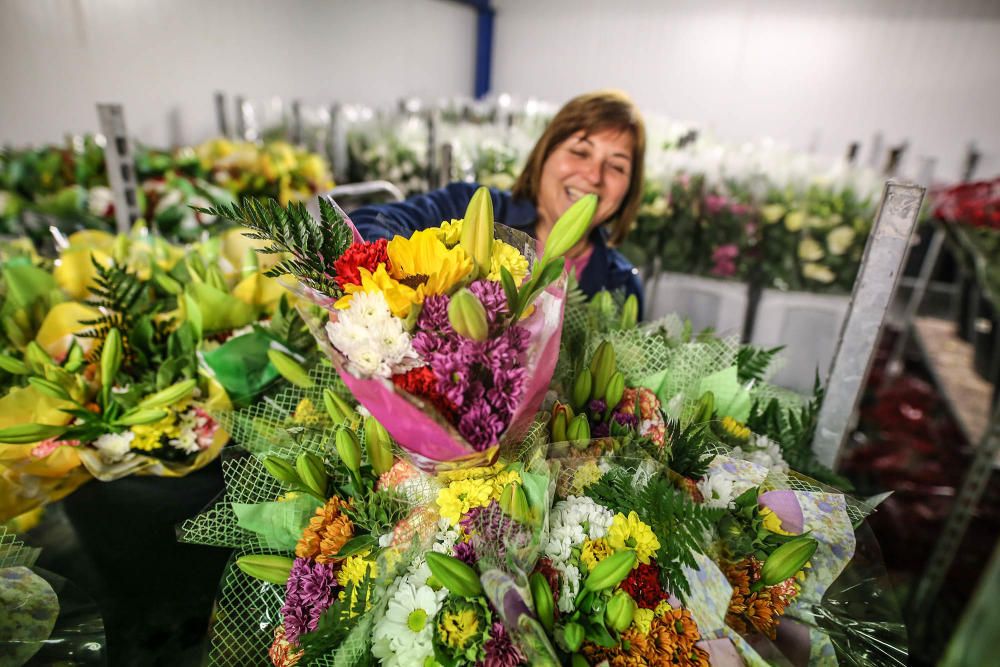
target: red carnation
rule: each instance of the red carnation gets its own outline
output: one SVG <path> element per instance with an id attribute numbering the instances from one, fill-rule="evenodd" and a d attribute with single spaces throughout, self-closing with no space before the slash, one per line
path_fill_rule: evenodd
<path id="1" fill-rule="evenodd" d="M 430 368 L 423 366 L 392 377 L 393 383 L 401 389 L 413 395 L 427 400 L 439 410 L 449 422 L 453 423 L 457 422 L 457 407 L 438 391 L 437 380 Z"/>
<path id="2" fill-rule="evenodd" d="M 649 609 L 655 609 L 661 601 L 666 600 L 668 596 L 661 586 L 659 576 L 659 569 L 654 559 L 648 564 L 639 564 L 622 583 L 620 588 L 628 593 L 634 600 L 640 608 Z"/>
<path id="3" fill-rule="evenodd" d="M 388 264 L 387 247 L 387 240 L 380 239 L 373 242 L 354 243 L 334 262 L 335 278 L 342 289 L 348 284 L 361 285 L 361 278 L 358 268 L 363 267 L 374 273 L 380 263 Z"/>

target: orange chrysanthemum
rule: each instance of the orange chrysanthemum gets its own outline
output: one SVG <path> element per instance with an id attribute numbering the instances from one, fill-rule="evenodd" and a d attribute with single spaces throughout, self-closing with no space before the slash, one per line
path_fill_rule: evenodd
<path id="1" fill-rule="evenodd" d="M 774 640 L 779 621 L 787 606 L 798 593 L 793 578 L 755 592 L 750 591 L 750 586 L 760 578 L 762 563 L 754 557 L 750 557 L 724 567 L 724 572 L 734 590 L 726 617 L 727 624 L 741 634 L 748 634 L 754 631 L 759 632 Z"/>
<path id="2" fill-rule="evenodd" d="M 597 664 L 606 659 L 611 667 L 651 667 L 657 665 L 679 665 L 687 667 L 710 667 L 708 651 L 696 645 L 701 638 L 696 624 L 687 609 L 673 609 L 652 621 L 648 635 L 643 634 L 633 626 L 622 634 L 620 645 L 609 650 L 588 642 L 583 645 L 582 651 L 590 664 Z"/>
<path id="3" fill-rule="evenodd" d="M 321 563 L 335 560 L 338 552 L 354 535 L 353 524 L 344 511 L 351 504 L 335 496 L 322 507 L 318 508 L 305 529 L 296 547 L 296 555 L 301 558 L 312 558 Z"/>
<path id="4" fill-rule="evenodd" d="M 295 650 L 295 648 L 286 638 L 285 631 L 283 626 L 278 626 L 275 631 L 275 638 L 268 652 L 269 657 L 275 667 L 294 667 L 304 653 L 302 650 Z"/>

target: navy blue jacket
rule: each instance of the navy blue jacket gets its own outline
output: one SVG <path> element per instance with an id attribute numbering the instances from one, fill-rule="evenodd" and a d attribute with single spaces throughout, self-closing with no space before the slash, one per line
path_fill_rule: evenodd
<path id="1" fill-rule="evenodd" d="M 473 183 L 455 182 L 441 189 L 412 197 L 403 202 L 366 206 L 350 212 L 350 218 L 365 240 L 389 238 L 395 235 L 409 236 L 412 232 L 438 225 L 442 222 L 463 217 L 469 202 L 478 185 Z M 580 289 L 590 298 L 602 289 L 623 290 L 626 295 L 635 294 L 639 302 L 639 315 L 641 319 L 643 310 L 643 294 L 638 272 L 622 254 L 607 246 L 603 231 L 599 228 L 592 233 L 593 252 L 579 280 Z M 513 199 L 511 193 L 491 188 L 495 219 L 500 223 L 533 235 L 538 212 L 531 202 Z"/>

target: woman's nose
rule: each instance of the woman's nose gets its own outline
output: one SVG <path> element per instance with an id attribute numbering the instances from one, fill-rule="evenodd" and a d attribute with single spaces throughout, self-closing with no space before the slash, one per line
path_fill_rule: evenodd
<path id="1" fill-rule="evenodd" d="M 590 160 L 583 166 L 585 178 L 593 185 L 599 185 L 601 181 L 603 172 L 602 163 L 598 160 Z"/>

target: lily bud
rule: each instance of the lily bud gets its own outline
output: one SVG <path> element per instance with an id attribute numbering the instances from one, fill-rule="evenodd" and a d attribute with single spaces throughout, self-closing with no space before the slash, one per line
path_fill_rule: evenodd
<path id="1" fill-rule="evenodd" d="M 604 399 L 610 379 L 616 370 L 616 361 L 614 348 L 609 341 L 603 341 L 598 347 L 591 360 L 590 369 L 593 376 L 593 382 L 591 394 L 591 399 Z"/>
<path id="2" fill-rule="evenodd" d="M 134 426 L 154 423 L 163 419 L 169 414 L 167 410 L 159 409 L 138 409 L 133 411 L 127 412 L 114 423 L 125 426 Z"/>
<path id="3" fill-rule="evenodd" d="M 102 350 L 100 366 L 102 387 L 108 389 L 113 385 L 114 379 L 121 365 L 123 353 L 121 335 L 117 328 L 112 328 L 107 334 L 105 338 Z"/>
<path id="4" fill-rule="evenodd" d="M 315 494 L 318 497 L 326 497 L 326 492 L 328 480 L 328 475 L 322 460 L 314 454 L 307 452 L 302 452 L 297 458 L 295 464 L 295 469 L 302 484 Z"/>
<path id="5" fill-rule="evenodd" d="M 553 409 L 553 415 L 550 421 L 550 433 L 552 442 L 563 442 L 567 440 L 567 431 L 569 423 L 573 417 L 573 410 L 567 405 L 557 402 Z"/>
<path id="6" fill-rule="evenodd" d="M 589 444 L 590 438 L 590 430 L 589 423 L 585 415 L 581 414 L 573 418 L 567 429 L 567 439 L 575 444 L 574 445 L 581 449 L 585 448 Z"/>
<path id="7" fill-rule="evenodd" d="M 197 383 L 196 379 L 189 379 L 174 384 L 164 389 L 149 396 L 139 403 L 138 408 L 156 408 L 170 405 L 189 395 L 194 389 Z"/>
<path id="8" fill-rule="evenodd" d="M 478 341 L 484 341 L 488 336 L 488 323 L 485 309 L 482 304 L 474 294 L 466 288 L 462 288 L 452 296 L 448 309 L 448 315 L 449 321 L 456 332 L 467 338 Z"/>
<path id="9" fill-rule="evenodd" d="M 574 652 L 579 649 L 583 641 L 585 632 L 583 627 L 579 624 L 575 622 L 569 622 L 564 626 L 563 631 L 564 640 L 569 651 Z"/>
<path id="10" fill-rule="evenodd" d="M 0 369 L 1 369 L 8 373 L 16 375 L 24 375 L 29 373 L 29 369 L 25 363 L 18 359 L 7 355 L 0 355 Z"/>
<path id="11" fill-rule="evenodd" d="M 620 324 L 620 329 L 631 329 L 635 327 L 637 323 L 638 313 L 638 300 L 635 294 L 632 294 L 627 297 L 622 310 Z"/>
<path id="12" fill-rule="evenodd" d="M 608 383 L 605 398 L 609 415 L 621 401 L 624 394 L 625 385 L 624 380 L 624 375 L 617 370 L 612 376 Z"/>
<path id="13" fill-rule="evenodd" d="M 258 579 L 271 583 L 281 585 L 286 584 L 295 560 L 290 558 L 276 555 L 258 554 L 239 557 L 236 562 L 238 568 L 247 574 Z"/>
<path id="14" fill-rule="evenodd" d="M 582 411 L 589 401 L 592 392 L 593 380 L 593 375 L 589 368 L 584 368 L 575 380 L 572 392 L 572 406 L 574 410 L 578 412 Z"/>
<path id="15" fill-rule="evenodd" d="M 48 365 L 52 364 L 52 358 L 36 341 L 32 341 L 27 344 L 24 355 L 24 360 L 30 368 L 39 371 Z"/>
<path id="16" fill-rule="evenodd" d="M 324 405 L 331 420 L 334 424 L 339 425 L 344 424 L 345 421 L 351 421 L 353 417 L 357 414 L 351 405 L 337 394 L 327 387 L 323 393 L 323 397 Z"/>
<path id="17" fill-rule="evenodd" d="M 270 362 L 275 368 L 286 380 L 299 387 L 305 389 L 311 388 L 314 384 L 304 367 L 287 354 L 277 349 L 268 349 L 267 355 Z"/>
<path id="18" fill-rule="evenodd" d="M 361 451 L 360 446 L 353 432 L 345 427 L 337 431 L 335 441 L 338 454 L 345 465 L 356 478 L 359 474 L 361 459 Z"/>
<path id="19" fill-rule="evenodd" d="M 367 416 L 364 421 L 364 431 L 369 461 L 376 475 L 380 475 L 390 470 L 394 462 L 392 450 L 392 441 L 386 429 L 373 416 Z"/>
<path id="20" fill-rule="evenodd" d="M 530 511 L 526 496 L 520 484 L 512 482 L 506 485 L 502 492 L 500 500 L 500 506 L 502 511 L 516 521 L 522 522 L 527 521 L 530 515 Z"/>
<path id="21" fill-rule="evenodd" d="M 0 429 L 0 443 L 9 444 L 29 444 L 60 436 L 67 430 L 66 426 L 38 424 L 30 423 L 32 424 L 20 424 Z"/>
<path id="22" fill-rule="evenodd" d="M 56 383 L 49 380 L 37 377 L 32 377 L 28 379 L 29 385 L 33 387 L 38 392 L 49 397 L 72 402 L 72 398 L 65 388 Z"/>
<path id="23" fill-rule="evenodd" d="M 298 474 L 290 462 L 284 459 L 274 456 L 267 456 L 262 461 L 263 466 L 274 478 L 283 483 L 290 485 L 297 486 L 301 484 Z"/>
<path id="24" fill-rule="evenodd" d="M 83 365 L 85 361 L 85 355 L 82 348 L 78 344 L 74 343 L 70 349 L 63 367 L 67 372 L 76 373 Z"/>
<path id="25" fill-rule="evenodd" d="M 620 633 L 625 631 L 632 622 L 637 605 L 630 595 L 626 591 L 618 589 L 612 596 L 607 605 L 605 612 L 605 621 L 607 626 Z"/>
<path id="26" fill-rule="evenodd" d="M 479 187 L 471 198 L 465 213 L 460 241 L 460 245 L 473 261 L 476 276 L 484 276 L 489 273 L 491 265 L 491 256 L 494 237 L 494 215 L 491 195 L 488 187 Z"/>
<path id="27" fill-rule="evenodd" d="M 598 199 L 595 194 L 587 194 L 576 201 L 569 208 L 556 222 L 546 240 L 545 246 L 541 263 L 561 257 L 581 240 L 589 229 L 591 221 L 597 209 Z"/>
<path id="28" fill-rule="evenodd" d="M 761 569 L 761 578 L 757 583 L 766 586 L 773 586 L 793 576 L 804 567 L 815 552 L 818 546 L 817 540 L 811 537 L 804 536 L 786 542 L 773 551 L 765 561 Z"/>

